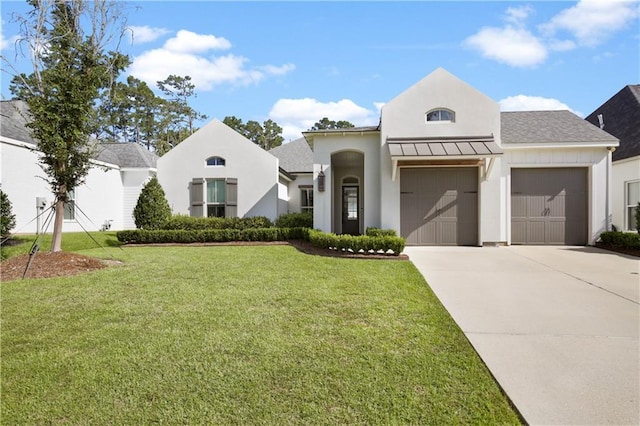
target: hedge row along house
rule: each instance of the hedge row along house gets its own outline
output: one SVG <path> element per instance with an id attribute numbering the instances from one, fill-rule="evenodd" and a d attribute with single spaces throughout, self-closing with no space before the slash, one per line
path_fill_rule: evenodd
<path id="1" fill-rule="evenodd" d="M 500 112 L 499 104 L 440 67 L 383 106 L 378 126 L 303 132 L 303 137 L 266 152 L 218 120 L 212 120 L 161 158 L 125 165 L 128 155 L 105 158 L 112 148 L 108 145 L 95 161 L 111 171 L 93 170 L 84 188 L 78 188 L 76 200 L 96 225 L 112 219 L 113 229 L 132 228 L 130 199 L 148 177 L 157 175 L 174 214 L 197 216 L 265 216 L 273 219 L 287 212 L 313 211 L 314 227 L 327 232 L 361 234 L 369 227 L 393 228 L 412 245 L 592 244 L 607 227 L 613 206 L 611 191 L 611 153 L 618 144 L 618 139 L 568 111 Z M 2 184 L 17 209 L 18 229 L 34 216 L 35 197 L 47 197 L 46 190 L 35 189 L 34 167 L 36 151 L 20 158 L 12 151 L 4 151 L 5 144 L 30 143 L 22 138 L 7 140 L 4 123 L 2 127 Z M 5 163 L 24 163 L 25 167 L 6 170 Z M 140 179 L 128 179 L 128 172 L 138 171 Z M 34 232 L 28 226 L 21 232 Z"/>

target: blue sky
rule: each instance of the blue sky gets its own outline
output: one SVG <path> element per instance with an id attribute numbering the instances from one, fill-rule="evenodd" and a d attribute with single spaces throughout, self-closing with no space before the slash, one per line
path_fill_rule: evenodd
<path id="1" fill-rule="evenodd" d="M 134 37 L 123 40 L 121 50 L 131 56 L 133 63 L 124 76 L 131 74 L 153 85 L 170 74 L 191 75 L 198 95 L 192 106 L 214 119 L 234 115 L 246 121 L 272 119 L 283 127 L 286 139 L 293 139 L 322 117 L 348 120 L 357 125 L 378 124 L 379 107 L 440 66 L 500 103 L 503 110 L 542 109 L 569 109 L 584 117 L 626 85 L 640 83 L 640 5 L 639 1 L 583 0 L 577 1 L 486 2 L 482 1 L 362 2 L 279 2 L 149 1 L 125 3 L 125 12 Z M 28 62 L 15 59 L 14 42 L 19 30 L 11 15 L 29 10 L 24 2 L 2 1 L 2 54 L 26 72 Z M 8 99 L 10 74 L 2 72 L 2 98 Z"/>

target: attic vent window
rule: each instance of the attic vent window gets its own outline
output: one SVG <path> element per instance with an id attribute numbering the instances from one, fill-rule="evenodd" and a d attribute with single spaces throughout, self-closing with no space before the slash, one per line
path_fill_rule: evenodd
<path id="1" fill-rule="evenodd" d="M 225 159 L 221 157 L 215 156 L 211 157 L 206 160 L 206 165 L 209 166 L 225 166 Z"/>
<path id="2" fill-rule="evenodd" d="M 426 122 L 448 122 L 452 123 L 455 122 L 455 112 L 451 110 L 439 108 L 440 109 L 435 109 L 430 111 L 426 113 Z"/>

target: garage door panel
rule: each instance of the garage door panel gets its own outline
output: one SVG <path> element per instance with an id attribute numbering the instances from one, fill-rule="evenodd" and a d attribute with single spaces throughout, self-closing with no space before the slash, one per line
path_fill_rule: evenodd
<path id="1" fill-rule="evenodd" d="M 473 245 L 477 244 L 477 183 L 478 170 L 474 168 L 424 168 L 422 169 L 401 169 L 400 177 L 401 197 L 401 235 L 407 239 L 407 244 L 438 245 Z M 405 192 L 411 192 L 415 199 L 408 196 Z"/>
<path id="2" fill-rule="evenodd" d="M 541 168 L 537 169 L 512 169 L 511 174 L 511 215 L 511 241 L 515 244 L 559 244 L 582 245 L 587 243 L 588 194 L 587 175 L 587 168 Z M 523 235 L 523 228 L 527 229 Z M 526 214 L 522 215 L 525 208 Z"/>

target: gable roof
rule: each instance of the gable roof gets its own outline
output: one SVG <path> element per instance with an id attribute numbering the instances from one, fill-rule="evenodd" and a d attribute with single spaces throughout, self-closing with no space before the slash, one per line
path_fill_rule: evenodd
<path id="1" fill-rule="evenodd" d="M 534 144 L 547 144 L 556 143 L 582 145 L 586 144 L 618 146 L 618 139 L 598 128 L 591 125 L 570 111 L 560 110 L 558 111 L 531 111 L 501 112 L 501 140 L 503 145 Z"/>
<path id="2" fill-rule="evenodd" d="M 32 138 L 31 133 L 26 125 L 29 114 L 28 108 L 25 102 L 20 100 L 2 100 L 0 103 L 0 136 L 32 144 L 37 144 L 37 142 Z"/>
<path id="3" fill-rule="evenodd" d="M 599 127 L 598 115 L 602 114 L 604 126 L 603 130 L 620 139 L 619 147 L 613 152 L 612 157 L 613 161 L 619 160 L 640 155 L 640 85 L 628 85 L 623 88 L 588 116 L 584 119 L 590 123 Z"/>
<path id="4" fill-rule="evenodd" d="M 97 143 L 97 152 L 93 159 L 122 167 L 139 168 L 155 168 L 158 156 L 148 151 L 138 144 L 134 143 Z M 29 129 L 26 125 L 29 117 L 29 112 L 27 104 L 23 101 L 19 100 L 6 100 L 0 101 L 0 136 L 27 143 L 32 144 L 37 146 L 38 142 L 32 137 Z"/>
<path id="5" fill-rule="evenodd" d="M 300 138 L 284 144 L 267 151 L 279 159 L 280 167 L 289 173 L 298 173 L 313 172 L 313 153 L 305 138 Z"/>
<path id="6" fill-rule="evenodd" d="M 97 150 L 96 160 L 112 163 L 124 168 L 156 168 L 156 162 L 159 157 L 136 143 L 99 143 Z"/>

